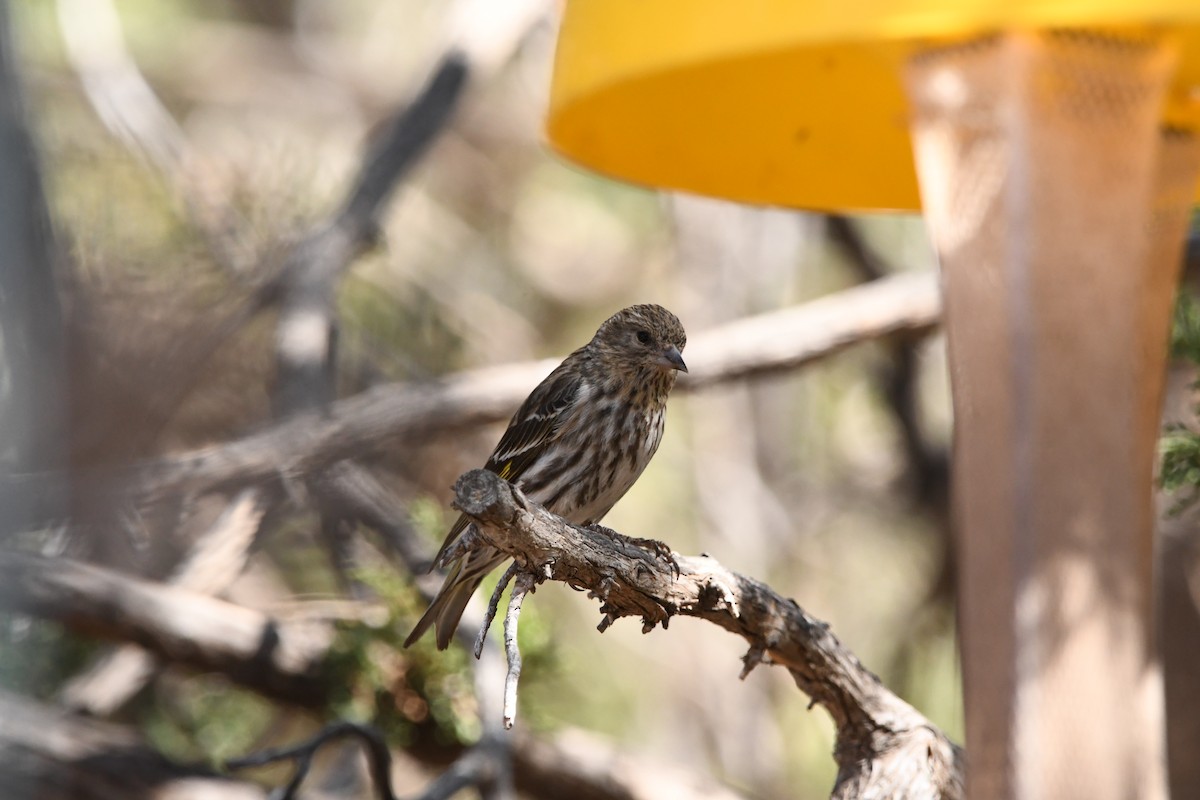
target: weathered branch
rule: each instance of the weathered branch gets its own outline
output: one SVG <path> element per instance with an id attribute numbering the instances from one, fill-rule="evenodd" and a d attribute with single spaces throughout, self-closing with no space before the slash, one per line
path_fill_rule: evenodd
<path id="1" fill-rule="evenodd" d="M 622 550 L 606 534 L 573 528 L 535 507 L 517 506 L 518 495 L 502 483 L 495 503 L 483 503 L 504 520 L 513 519 L 539 536 L 522 551 L 525 565 L 552 558 L 551 575 L 606 593 L 606 620 L 632 614 L 659 621 L 669 611 L 705 617 L 751 641 L 751 664 L 761 657 L 788 667 L 802 688 L 828 707 L 839 725 L 838 762 L 843 768 L 840 797 L 861 796 L 850 790 L 856 780 L 877 787 L 880 774 L 893 775 L 905 767 L 917 773 L 903 778 L 916 788 L 955 777 L 946 765 L 958 764 L 959 752 L 927 721 L 884 689 L 819 623 L 760 584 L 720 568 L 712 559 L 679 559 L 680 576 L 641 549 Z M 319 663 L 329 640 L 258 612 L 98 568 L 61 560 L 6 554 L 0 558 L 0 605 L 62 621 L 79 632 L 132 641 L 181 663 L 222 671 L 244 684 L 281 700 L 312 707 L 327 701 L 329 689 L 313 665 Z M 540 758 L 537 754 L 552 744 L 525 744 L 515 750 L 518 787 L 536 785 L 550 774 L 564 786 L 592 779 L 596 769 L 570 761 Z M 629 775 L 588 786 L 588 797 L 648 797 Z M 855 766 L 884 752 L 891 754 L 887 771 L 865 772 Z M 710 792 L 697 790 L 697 796 L 712 796 Z"/>
<path id="2" fill-rule="evenodd" d="M 601 601 L 602 629 L 621 616 L 639 617 L 646 632 L 680 614 L 702 618 L 743 637 L 750 644 L 747 667 L 763 661 L 787 667 L 799 687 L 830 713 L 837 728 L 836 760 L 840 768 L 834 797 L 878 796 L 924 798 L 962 797 L 962 752 L 922 715 L 891 692 L 840 643 L 825 624 L 807 615 L 794 601 L 782 598 L 766 585 L 726 569 L 710 557 L 677 557 L 673 566 L 648 551 L 627 546 L 600 531 L 573 526 L 528 501 L 519 490 L 484 469 L 465 474 L 456 485 L 456 505 L 476 521 L 481 538 L 517 559 L 523 571 L 536 580 L 552 579 L 587 590 Z"/>
<path id="3" fill-rule="evenodd" d="M 385 384 L 330 405 L 327 411 L 302 414 L 241 439 L 150 461 L 115 475 L 95 475 L 79 481 L 79 492 L 125 493 L 137 500 L 152 501 L 177 493 L 199 495 L 229 487 L 303 478 L 345 459 L 373 452 L 400 437 L 456 430 L 506 420 L 530 391 L 558 362 L 550 359 L 462 372 L 425 385 Z M 844 291 L 786 310 L 747 319 L 694 336 L 686 354 L 692 374 L 679 382 L 679 392 L 737 380 L 781 373 L 820 360 L 850 345 L 899 332 L 922 332 L 936 325 L 941 314 L 935 274 L 923 273 L 893 277 Z M 57 474 L 0 476 L 0 495 L 42 496 L 61 485 Z M 51 502 L 38 504 L 43 524 L 62 511 Z M 37 521 L 27 518 L 25 527 L 33 527 Z"/>
<path id="4" fill-rule="evenodd" d="M 82 634 L 135 642 L 177 664 L 222 672 L 243 685 L 274 699 L 306 708 L 326 707 L 332 688 L 321 666 L 331 639 L 320 634 L 327 627 L 319 621 L 274 617 L 215 599 L 75 562 L 5 553 L 0 555 L 0 608 L 21 611 L 61 622 Z M 663 780 L 687 789 L 671 796 L 710 800 L 734 800 L 737 795 L 718 786 L 696 784 L 694 776 L 613 752 L 609 743 L 594 737 L 583 747 L 578 733 L 564 742 L 546 741 L 522 734 L 480 743 L 473 750 L 485 750 L 460 766 L 479 778 L 477 758 L 490 758 L 486 778 L 498 781 L 503 749 L 511 747 L 518 789 L 531 796 L 550 797 L 570 796 L 585 800 L 651 800 L 662 796 Z M 42 731 L 54 731 L 56 754 L 38 756 L 55 775 L 77 777 L 107 768 L 102 758 L 69 769 L 61 763 L 65 746 L 72 754 L 95 743 L 111 745 L 121 752 L 126 736 L 91 734 L 88 725 L 58 729 L 11 710 L 0 693 L 0 770 L 7 768 L 10 742 L 38 742 Z M 107 800 L 116 797 L 142 797 L 141 789 L 125 791 L 123 782 L 110 792 L 79 796 Z M 498 686 L 503 680 L 503 666 L 487 675 Z M 132 786 L 143 779 L 140 773 L 122 777 Z M 271 657 L 282 652 L 301 652 L 301 658 Z M 58 718 L 78 720 L 64 712 L 42 711 Z M 47 797 L 76 798 L 67 789 Z M 500 692 L 494 692 L 495 705 L 499 708 Z M 608 768 L 619 763 L 619 773 Z"/>
<path id="5" fill-rule="evenodd" d="M 678 385 L 685 390 L 785 372 L 830 356 L 851 345 L 899 333 L 923 333 L 935 327 L 940 321 L 941 303 L 936 272 L 921 272 L 896 275 L 844 290 L 789 308 L 742 319 L 690 337 L 686 355 L 690 372 Z"/>
<path id="6" fill-rule="evenodd" d="M 386 384 L 332 404 L 326 413 L 301 415 L 243 439 L 145 463 L 126 476 L 132 494 L 148 500 L 179 492 L 199 494 L 228 486 L 304 476 L 343 459 L 372 452 L 399 437 L 458 429 L 507 419 L 536 383 L 556 365 L 555 359 L 463 372 L 426 385 Z M 751 377 L 776 374 L 819 360 L 852 344 L 902 331 L 928 330 L 938 322 L 940 307 L 935 274 L 901 275 L 848 290 L 789 309 L 743 320 L 694 336 L 686 354 L 691 372 L 677 387 L 683 391 Z"/>
<path id="7" fill-rule="evenodd" d="M 503 724 L 506 729 L 511 729 L 515 723 L 518 684 L 522 669 L 522 660 L 518 645 L 518 621 L 524 599 L 536 584 L 529 571 L 519 571 L 516 575 L 504 623 L 503 637 L 505 651 L 508 663 L 503 700 Z"/>
<path id="8" fill-rule="evenodd" d="M 328 694 L 319 670 L 333 634 L 327 625 L 307 623 L 282 623 L 259 612 L 206 596 L 77 562 L 4 552 L 0 556 L 0 607 L 55 620 L 80 633 L 121 642 L 132 642 L 165 659 L 203 669 L 222 671 L 245 685 L 303 706 L 319 705 Z"/>

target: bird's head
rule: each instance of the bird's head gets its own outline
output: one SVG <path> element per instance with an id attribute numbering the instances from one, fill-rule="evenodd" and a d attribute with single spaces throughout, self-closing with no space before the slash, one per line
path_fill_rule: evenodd
<path id="1" fill-rule="evenodd" d="M 688 372 L 681 353 L 686 344 L 686 334 L 678 318 L 671 312 L 661 306 L 653 304 L 642 304 L 628 307 L 616 313 L 601 325 L 593 340 L 593 346 L 608 357 L 615 358 L 641 372 L 650 369 L 672 374 L 676 371 Z"/>

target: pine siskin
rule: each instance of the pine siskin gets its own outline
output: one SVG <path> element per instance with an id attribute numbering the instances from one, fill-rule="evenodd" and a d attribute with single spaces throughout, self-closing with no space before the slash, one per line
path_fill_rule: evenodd
<path id="1" fill-rule="evenodd" d="M 572 523 L 588 526 L 599 521 L 636 481 L 656 451 L 663 435 L 666 399 L 676 380 L 676 371 L 688 371 L 681 355 L 687 336 L 677 317 L 660 305 L 646 304 L 624 308 L 604 322 L 589 343 L 568 356 L 530 395 L 516 413 L 485 467 L 521 488 L 529 498 Z M 435 623 L 438 649 L 446 649 L 468 601 L 484 577 L 508 557 L 487 545 L 472 550 L 451 565 L 442 563 L 447 551 L 471 523 L 461 515 L 449 532 L 434 564 L 451 567 L 442 588 L 404 643 L 407 648 Z"/>

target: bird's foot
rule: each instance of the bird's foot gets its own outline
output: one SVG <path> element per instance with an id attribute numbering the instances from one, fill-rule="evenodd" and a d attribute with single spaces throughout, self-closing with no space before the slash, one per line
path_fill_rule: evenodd
<path id="1" fill-rule="evenodd" d="M 630 546 L 648 552 L 657 560 L 667 565 L 677 578 L 680 574 L 680 568 L 672 550 L 666 543 L 659 540 L 626 536 L 599 524 L 591 524 L 588 529 L 601 534 L 605 536 L 624 549 Z"/>

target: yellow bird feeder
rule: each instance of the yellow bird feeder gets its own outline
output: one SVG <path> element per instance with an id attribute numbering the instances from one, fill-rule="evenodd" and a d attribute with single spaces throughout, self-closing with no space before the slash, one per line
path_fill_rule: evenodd
<path id="1" fill-rule="evenodd" d="M 562 24 L 548 119 L 550 142 L 567 157 L 617 179 L 743 201 L 815 209 L 923 210 L 942 268 L 955 418 L 954 482 L 970 797 L 1104 798 L 1164 797 L 1162 693 L 1153 639 L 1153 471 L 1171 306 L 1200 160 L 1200 3 L 1171 1 L 898 0 L 568 0 Z"/>

